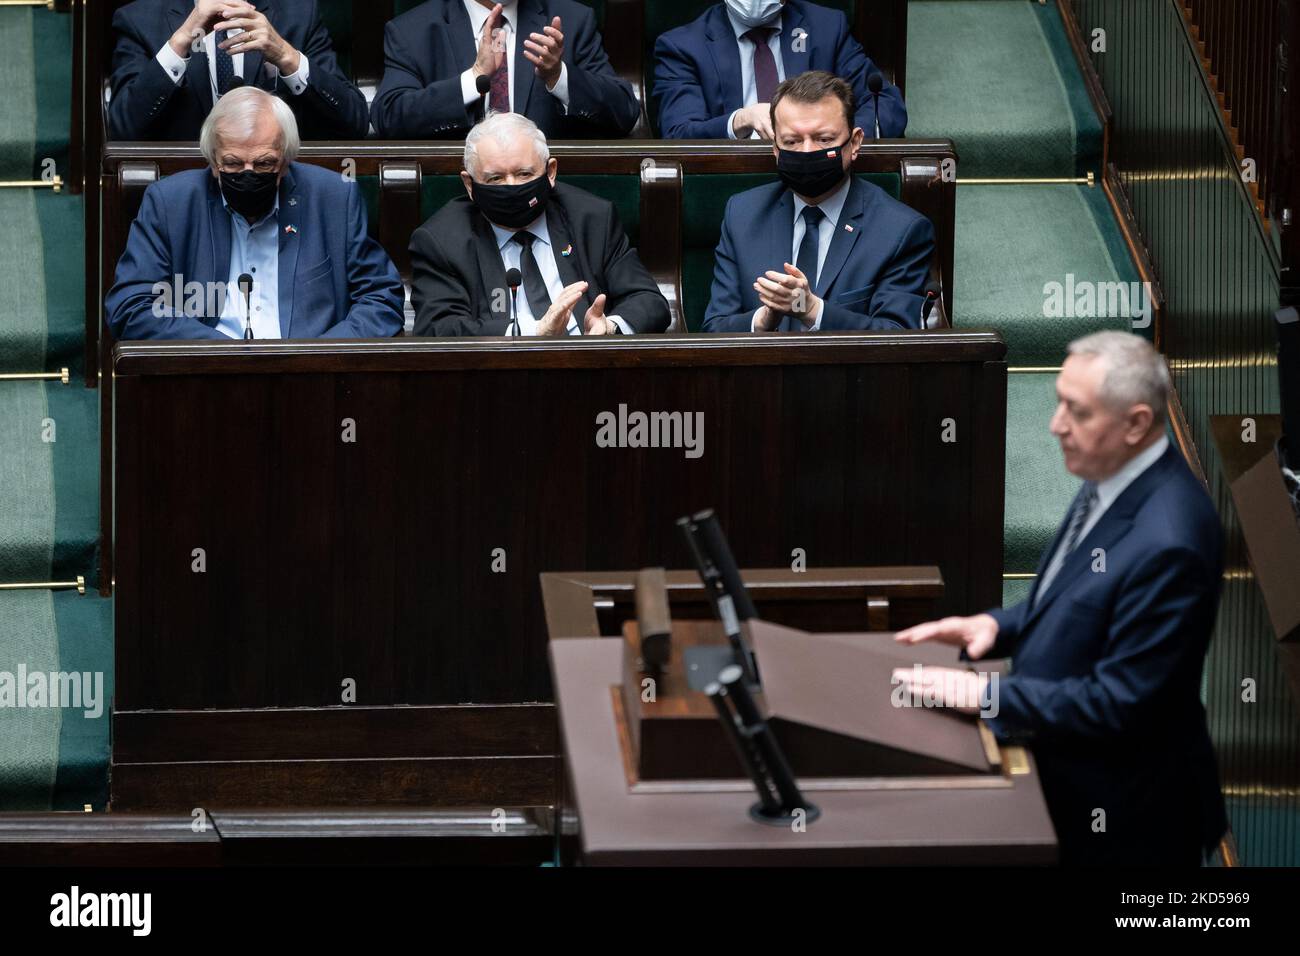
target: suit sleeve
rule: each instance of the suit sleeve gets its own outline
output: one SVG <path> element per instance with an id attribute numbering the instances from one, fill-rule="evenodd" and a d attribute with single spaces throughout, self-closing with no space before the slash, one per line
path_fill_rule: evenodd
<path id="1" fill-rule="evenodd" d="M 166 116 L 168 104 L 187 81 L 184 77 L 179 85 L 155 59 L 160 48 L 149 49 L 148 41 L 128 17 L 125 9 L 118 9 L 114 14 L 112 23 L 115 39 L 110 82 L 111 97 L 108 110 L 109 138 L 116 140 L 138 141 L 154 139 Z"/>
<path id="2" fill-rule="evenodd" d="M 412 266 L 412 301 L 415 312 L 413 336 L 504 336 L 510 323 L 508 313 L 483 318 L 470 294 L 464 270 L 447 255 L 434 232 L 426 224 L 414 232 L 409 248 Z M 465 237 L 451 236 L 451 241 L 459 250 L 462 262 L 473 258 L 472 243 Z"/>
<path id="3" fill-rule="evenodd" d="M 153 339 L 224 339 L 224 335 L 196 318 L 184 314 L 184 302 L 173 302 L 174 265 L 163 205 L 155 184 L 146 190 L 139 213 L 130 228 L 126 247 L 117 265 L 114 284 L 105 300 L 105 312 L 111 330 L 116 340 Z"/>
<path id="4" fill-rule="evenodd" d="M 994 608 L 986 612 L 996 620 L 999 630 L 993 646 L 985 656 L 985 660 L 1010 656 L 1019 638 L 1025 616 L 1030 608 L 1027 600 L 1007 608 Z"/>
<path id="5" fill-rule="evenodd" d="M 569 103 L 565 126 L 580 135 L 604 134 L 612 136 L 625 136 L 633 130 L 640 116 L 640 106 L 630 85 L 615 73 L 605 52 L 592 15 L 588 12 L 575 26 L 571 36 L 566 37 L 566 44 L 572 43 L 572 61 L 568 65 Z"/>
<path id="6" fill-rule="evenodd" d="M 866 83 L 871 73 L 880 72 L 884 84 L 879 95 L 879 116 L 882 138 L 899 138 L 904 136 L 908 119 L 905 105 L 901 92 L 873 63 L 849 30 L 847 20 L 843 13 L 835 11 L 838 20 L 837 43 L 834 73 L 850 82 L 853 88 L 857 106 L 855 122 L 865 133 L 868 140 L 873 140 L 876 114 L 872 96 Z"/>
<path id="7" fill-rule="evenodd" d="M 310 75 L 306 89 L 300 96 L 293 96 L 282 78 L 277 85 L 280 95 L 292 106 L 302 128 L 302 139 L 364 139 L 369 130 L 369 116 L 366 101 L 360 90 L 345 77 L 339 68 L 329 34 L 320 20 L 315 3 L 310 6 L 311 18 L 306 42 L 301 52 L 310 63 Z"/>
<path id="8" fill-rule="evenodd" d="M 827 331 L 913 329 L 919 327 L 924 288 L 935 246 L 933 226 L 926 217 L 917 217 L 899 239 L 891 258 L 878 280 L 865 313 L 831 301 L 824 302 L 820 328 Z"/>
<path id="9" fill-rule="evenodd" d="M 603 238 L 603 272 L 607 286 L 603 291 L 609 296 L 605 314 L 619 316 L 637 333 L 662 332 L 670 325 L 671 315 L 667 301 L 659 291 L 657 284 L 629 243 L 615 208 L 611 203 Z"/>
<path id="10" fill-rule="evenodd" d="M 463 100 L 459 70 L 442 80 L 425 84 L 417 59 L 399 34 L 397 21 L 391 21 L 385 27 L 385 68 L 380 87 L 372 105 L 371 118 L 379 137 L 395 139 L 419 139 L 454 131 L 468 132 L 474 121 Z"/>
<path id="11" fill-rule="evenodd" d="M 1191 662 L 1188 637 L 1198 617 L 1206 614 L 1207 595 L 1216 595 L 1218 584 L 1207 569 L 1204 560 L 1188 549 L 1177 549 L 1155 554 L 1140 564 L 1124 584 L 1111 612 L 1104 654 L 1087 675 L 1056 680 L 1012 675 L 999 681 L 995 727 L 998 733 L 1057 740 L 1076 739 L 1097 740 L 1124 734 L 1162 706 L 1162 692 Z"/>
<path id="12" fill-rule="evenodd" d="M 659 103 L 659 125 L 664 139 L 728 139 L 727 125 L 733 110 L 728 109 L 718 116 L 712 115 L 701 88 L 698 68 L 693 57 L 674 43 L 667 33 L 657 39 L 655 44 L 654 95 Z"/>
<path id="13" fill-rule="evenodd" d="M 347 284 L 349 300 L 349 310 L 344 320 L 328 329 L 323 336 L 329 338 L 376 338 L 396 336 L 402 330 L 404 294 L 401 280 L 391 260 L 381 246 L 369 235 L 364 204 L 358 186 L 349 183 L 347 207 Z"/>
<path id="14" fill-rule="evenodd" d="M 710 299 L 701 328 L 701 332 L 752 332 L 753 310 L 745 311 L 740 291 L 740 271 L 735 252 L 736 244 L 732 235 L 733 208 L 737 197 L 731 197 L 726 206 L 719 243 L 715 251 L 715 266 Z"/>

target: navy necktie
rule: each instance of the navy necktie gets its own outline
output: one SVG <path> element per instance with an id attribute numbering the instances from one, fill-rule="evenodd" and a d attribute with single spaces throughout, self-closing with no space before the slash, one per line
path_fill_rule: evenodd
<path id="1" fill-rule="evenodd" d="M 229 52 L 220 47 L 220 43 L 229 37 L 231 31 L 227 31 L 226 37 L 214 34 L 215 67 L 218 99 L 230 90 L 230 84 L 234 75 L 234 68 L 233 59 Z"/>
<path id="2" fill-rule="evenodd" d="M 757 99 L 757 103 L 770 103 L 774 95 L 778 82 L 778 74 L 774 56 L 769 45 L 769 38 L 775 32 L 773 28 L 755 27 L 743 34 L 744 38 L 749 40 L 754 44 L 753 64 Z"/>
<path id="3" fill-rule="evenodd" d="M 1096 484 L 1091 481 L 1085 481 L 1074 508 L 1063 544 L 1062 557 L 1067 557 L 1077 546 L 1082 529 L 1098 499 Z"/>
<path id="4" fill-rule="evenodd" d="M 819 224 L 826 216 L 818 206 L 805 206 L 801 213 L 805 224 L 805 230 L 799 246 L 795 265 L 806 277 L 811 288 L 816 286 L 818 273 L 819 245 Z"/>

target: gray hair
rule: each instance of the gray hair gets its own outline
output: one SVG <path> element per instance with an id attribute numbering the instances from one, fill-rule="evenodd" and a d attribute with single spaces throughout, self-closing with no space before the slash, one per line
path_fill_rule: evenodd
<path id="1" fill-rule="evenodd" d="M 200 150 L 209 164 L 215 166 L 220 142 L 226 138 L 245 139 L 251 136 L 262 113 L 268 109 L 272 111 L 282 132 L 278 146 L 286 164 L 296 160 L 300 145 L 298 126 L 293 112 L 284 100 L 255 87 L 245 86 L 232 90 L 221 97 L 205 119 L 200 132 Z"/>
<path id="2" fill-rule="evenodd" d="M 1131 333 L 1111 330 L 1094 333 L 1071 342 L 1068 347 L 1068 354 L 1098 358 L 1105 363 L 1105 373 L 1100 390 L 1100 397 L 1108 405 L 1117 410 L 1126 410 L 1136 404 L 1146 404 L 1153 410 L 1153 426 L 1164 426 L 1171 385 L 1168 368 L 1160 355 L 1146 339 Z"/>
<path id="3" fill-rule="evenodd" d="M 474 175 L 477 164 L 477 143 L 485 137 L 490 137 L 500 145 L 509 146 L 517 136 L 526 136 L 532 139 L 541 164 L 545 167 L 550 157 L 549 148 L 545 135 L 530 118 L 518 113 L 499 113 L 493 112 L 472 128 L 466 138 L 463 157 L 464 169 Z"/>

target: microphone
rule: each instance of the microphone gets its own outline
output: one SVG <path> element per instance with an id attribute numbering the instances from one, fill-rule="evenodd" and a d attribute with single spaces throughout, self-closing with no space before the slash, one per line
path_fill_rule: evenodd
<path id="1" fill-rule="evenodd" d="M 219 95 L 223 96 L 228 93 L 237 88 L 245 85 L 245 81 L 244 77 L 238 74 L 234 74 L 227 80 L 223 82 L 222 87 L 219 91 Z"/>
<path id="2" fill-rule="evenodd" d="M 506 281 L 510 288 L 511 292 L 511 323 L 514 327 L 516 336 L 522 335 L 521 334 L 517 316 L 517 290 L 522 281 L 522 276 L 520 270 L 516 268 L 512 268 L 506 272 Z M 486 78 L 480 77 L 480 81 Z"/>
<path id="3" fill-rule="evenodd" d="M 239 288 L 245 299 L 245 325 L 244 340 L 250 341 L 254 338 L 251 326 L 251 294 L 253 287 L 253 279 L 250 274 L 245 273 L 240 275 L 237 281 Z"/>
<path id="4" fill-rule="evenodd" d="M 931 280 L 925 287 L 925 298 L 921 312 L 921 328 L 925 329 L 929 327 L 929 321 L 930 315 L 941 294 L 941 286 L 936 280 Z"/>
<path id="5" fill-rule="evenodd" d="M 872 95 L 875 119 L 874 124 L 875 139 L 881 139 L 881 131 L 879 115 L 879 96 L 883 88 L 884 83 L 882 75 L 878 72 L 874 72 L 869 75 L 867 82 L 868 89 Z"/>
<path id="6" fill-rule="evenodd" d="M 475 86 L 480 98 L 488 94 L 491 87 L 491 81 L 489 77 L 484 75 L 479 75 L 475 81 Z"/>

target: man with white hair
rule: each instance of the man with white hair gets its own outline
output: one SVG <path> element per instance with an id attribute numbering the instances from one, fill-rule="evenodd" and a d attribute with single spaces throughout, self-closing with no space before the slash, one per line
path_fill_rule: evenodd
<path id="1" fill-rule="evenodd" d="M 300 143 L 293 113 L 282 100 L 255 88 L 240 88 L 224 96 L 203 124 L 199 143 L 210 168 L 177 173 L 151 185 L 146 191 L 105 304 L 109 325 L 117 339 L 260 339 L 330 337 L 389 337 L 402 330 L 403 287 L 388 254 L 368 235 L 365 206 L 357 186 L 334 170 L 294 163 Z"/>
<path id="2" fill-rule="evenodd" d="M 665 331 L 670 321 L 669 306 L 627 239 L 613 203 L 575 187 L 557 183 L 557 161 L 550 156 L 546 138 L 531 120 L 517 113 L 494 113 L 472 129 L 466 141 L 461 177 L 467 195 L 450 202 L 414 232 L 410 245 L 415 335 L 599 335 Z"/>
<path id="3" fill-rule="evenodd" d="M 1216 614 L 1222 571 L 1222 535 L 1213 502 L 1165 434 L 1170 381 L 1164 362 L 1147 341 L 1131 334 L 1109 330 L 1074 341 L 1056 383 L 1058 402 L 1049 427 L 1060 443 L 1067 470 L 1085 480 L 1039 567 L 1029 599 L 1013 607 L 917 625 L 895 636 L 902 644 L 936 640 L 962 647 L 964 658 L 1012 657 L 1013 671 L 990 688 L 987 676 L 935 667 L 895 672 L 895 680 L 969 714 L 995 690 L 997 694 L 985 717 L 1000 740 L 1026 743 L 1034 754 L 1064 864 L 1198 864 L 1226 830 L 1226 818 L 1200 692 L 1202 669 Z"/>

